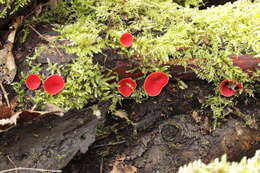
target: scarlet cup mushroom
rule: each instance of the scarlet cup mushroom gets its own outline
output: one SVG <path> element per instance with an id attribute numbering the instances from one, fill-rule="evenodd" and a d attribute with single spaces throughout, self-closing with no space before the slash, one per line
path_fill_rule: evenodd
<path id="1" fill-rule="evenodd" d="M 48 77 L 44 82 L 43 87 L 46 92 L 51 95 L 54 95 L 59 93 L 64 87 L 64 79 L 60 76 L 58 74 L 54 74 L 54 75 Z"/>
<path id="2" fill-rule="evenodd" d="M 131 78 L 125 78 L 121 80 L 118 83 L 118 91 L 125 97 L 129 97 L 132 93 L 136 87 L 137 85 L 135 81 Z"/>
<path id="3" fill-rule="evenodd" d="M 130 47 L 132 45 L 134 37 L 133 39 L 133 36 L 129 33 L 125 33 L 123 34 L 122 34 L 119 40 L 120 44 L 125 47 Z"/>
<path id="4" fill-rule="evenodd" d="M 166 73 L 160 72 L 154 72 L 147 76 L 144 82 L 144 86 L 143 86 L 146 93 L 147 94 L 150 96 L 155 96 L 159 95 L 163 87 L 168 83 L 169 79 L 168 75 Z"/>
<path id="5" fill-rule="evenodd" d="M 25 81 L 25 84 L 28 89 L 33 90 L 37 89 L 39 87 L 41 83 L 41 81 L 40 77 L 36 74 L 32 74 L 28 75 Z"/>
<path id="6" fill-rule="evenodd" d="M 235 93 L 241 89 L 242 89 L 242 84 L 236 81 L 232 80 L 223 80 L 219 85 L 219 90 L 220 94 L 226 97 L 230 97 L 234 95 Z"/>

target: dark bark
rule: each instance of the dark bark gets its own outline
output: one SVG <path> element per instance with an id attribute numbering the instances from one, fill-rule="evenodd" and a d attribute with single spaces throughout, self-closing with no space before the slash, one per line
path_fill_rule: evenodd
<path id="1" fill-rule="evenodd" d="M 219 121 L 219 125 L 214 129 L 213 125 L 212 113 L 206 109 L 201 109 L 201 105 L 207 95 L 211 94 L 212 90 L 211 86 L 205 82 L 200 80 L 194 81 L 187 81 L 188 88 L 184 90 L 178 89 L 174 83 L 169 83 L 159 96 L 149 98 L 151 99 L 142 102 L 142 104 L 127 102 L 124 107 L 128 114 L 128 118 L 136 124 L 134 126 L 130 126 L 121 121 L 108 119 L 104 129 L 108 129 L 102 134 L 107 134 L 99 137 L 86 154 L 81 155 L 74 159 L 64 170 L 65 173 L 83 173 L 89 170 L 92 173 L 99 173 L 99 168 L 103 158 L 103 172 L 108 173 L 111 169 L 111 163 L 118 158 L 125 158 L 123 163 L 134 166 L 138 168 L 138 173 L 154 173 L 158 172 L 167 173 L 173 173 L 177 171 L 179 167 L 194 160 L 199 159 L 206 163 L 227 153 L 229 160 L 239 160 L 244 156 L 252 156 L 256 149 L 260 149 L 260 132 L 258 128 L 259 124 L 260 106 L 259 98 L 249 98 L 240 100 L 236 108 L 243 113 L 245 117 L 238 115 L 236 111 L 229 113 L 224 120 Z M 254 128 L 245 125 L 248 118 L 252 118 L 252 122 L 256 123 Z"/>
<path id="2" fill-rule="evenodd" d="M 0 170 L 14 168 L 13 163 L 9 160 L 12 160 L 16 167 L 25 167 L 49 169 L 61 169 L 71 160 L 78 151 L 86 152 L 89 146 L 95 141 L 96 130 L 97 124 L 102 122 L 93 114 L 92 108 L 87 108 L 79 111 L 74 111 L 66 113 L 63 117 L 53 116 L 50 115 L 42 119 L 34 121 L 30 124 L 23 124 L 19 123 L 17 127 L 7 132 L 0 134 Z M 106 103 L 102 103 L 98 105 L 102 115 L 103 115 L 107 112 L 108 104 Z"/>

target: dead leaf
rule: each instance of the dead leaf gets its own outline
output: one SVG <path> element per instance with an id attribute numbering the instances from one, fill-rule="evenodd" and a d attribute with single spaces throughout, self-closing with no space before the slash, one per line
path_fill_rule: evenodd
<path id="1" fill-rule="evenodd" d="M 196 123 L 198 123 L 202 121 L 202 117 L 200 116 L 198 111 L 193 111 L 192 113 L 192 117 Z"/>
<path id="2" fill-rule="evenodd" d="M 11 108 L 5 105 L 0 105 L 0 119 L 3 119 L 10 118 L 13 112 L 12 112 Z"/>
<path id="3" fill-rule="evenodd" d="M 116 161 L 113 166 L 113 168 L 111 172 L 109 173 L 137 173 L 137 168 L 133 166 L 127 165 L 123 165 L 123 164 Z"/>
<path id="4" fill-rule="evenodd" d="M 9 118 L 14 114 L 14 109 L 15 109 L 17 105 L 17 101 L 16 98 L 13 98 L 10 103 L 10 107 L 5 104 L 0 104 L 0 119 L 4 119 Z M 1 93 L 0 95 L 0 100 L 1 98 Z"/>
<path id="5" fill-rule="evenodd" d="M 53 9 L 57 8 L 59 3 L 60 3 L 59 0 L 49 0 L 49 6 L 52 10 Z"/>
<path id="6" fill-rule="evenodd" d="M 6 43 L 3 48 L 3 49 L 0 50 L 0 86 L 7 104 L 10 108 L 8 97 L 8 95 L 3 85 L 4 81 L 5 82 L 8 84 L 10 84 L 14 79 L 16 75 L 17 69 L 15 62 L 15 60 L 12 52 L 14 40 L 15 38 L 16 32 L 23 20 L 23 16 L 22 16 L 15 18 L 10 26 L 10 32 L 8 35 Z"/>
<path id="7" fill-rule="evenodd" d="M 46 104 L 46 106 L 45 111 L 50 112 L 58 112 L 53 114 L 56 114 L 54 115 L 63 116 L 65 111 L 65 110 L 61 108 L 56 105 L 52 104 Z"/>
<path id="8" fill-rule="evenodd" d="M 128 114 L 124 111 L 122 110 L 118 110 L 116 111 L 112 114 L 116 116 L 124 119 L 128 122 L 132 123 L 132 121 L 128 118 Z"/>

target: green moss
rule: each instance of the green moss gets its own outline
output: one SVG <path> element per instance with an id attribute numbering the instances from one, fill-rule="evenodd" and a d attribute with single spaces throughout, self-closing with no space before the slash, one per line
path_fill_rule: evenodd
<path id="1" fill-rule="evenodd" d="M 195 6 L 199 6 L 203 4 L 203 1 L 201 0 L 173 0 L 173 2 L 175 2 L 181 5 L 186 7 Z"/>
<path id="2" fill-rule="evenodd" d="M 60 32 L 59 40 L 70 40 L 64 47 L 69 53 L 76 53 L 78 58 L 61 70 L 61 74 L 66 78 L 66 85 L 64 90 L 59 94 L 55 96 L 50 96 L 39 90 L 33 100 L 37 104 L 42 104 L 51 103 L 56 104 L 67 109 L 75 108 L 79 109 L 86 103 L 100 99 L 110 99 L 115 103 L 112 107 L 114 110 L 116 103 L 123 99 L 116 90 L 116 82 L 111 82 L 109 77 L 104 75 L 104 68 L 93 64 L 92 59 L 99 53 L 103 53 L 106 48 L 117 50 L 119 54 L 126 54 L 131 59 L 137 59 L 141 60 L 140 70 L 146 74 L 152 71 L 167 71 L 167 67 L 162 69 L 161 64 L 174 62 L 184 66 L 188 64 L 187 59 L 190 58 L 196 59 L 196 65 L 201 67 L 194 70 L 200 78 L 209 81 L 215 88 L 215 95 L 209 97 L 205 105 L 211 108 L 215 114 L 215 118 L 223 118 L 223 109 L 228 106 L 233 106 L 236 102 L 236 97 L 225 99 L 218 94 L 218 86 L 219 82 L 225 79 L 237 81 L 243 83 L 244 87 L 243 93 L 251 96 L 254 88 L 250 87 L 260 76 L 258 71 L 250 78 L 240 69 L 233 66 L 229 56 L 233 55 L 248 54 L 260 54 L 260 37 L 259 32 L 260 21 L 255 19 L 260 18 L 260 1 L 252 2 L 248 0 L 241 0 L 234 3 L 202 10 L 195 8 L 189 8 L 190 5 L 198 5 L 198 1 L 185 1 L 184 7 L 169 0 L 131 0 L 127 1 L 123 0 L 110 0 L 102 1 L 90 0 L 86 1 L 78 0 L 68 2 L 61 2 L 59 7 L 49 12 L 44 13 L 40 19 L 46 21 L 58 21 L 57 16 L 62 20 L 68 19 L 64 25 L 57 25 L 56 30 Z M 122 48 L 118 41 L 118 39 L 123 32 L 131 32 L 135 38 L 132 48 Z M 131 98 L 141 102 L 146 96 L 141 88 L 134 93 Z M 180 51 L 179 48 L 188 48 Z"/>
<path id="3" fill-rule="evenodd" d="M 0 6 L 2 6 L 0 13 L 0 18 L 4 18 L 6 15 L 10 15 L 14 13 L 20 8 L 26 5 L 31 1 L 29 0 L 12 0 L 14 1 L 10 0 L 0 0 Z M 12 6 L 12 10 L 11 8 Z"/>
<path id="4" fill-rule="evenodd" d="M 258 150 L 253 158 L 248 159 L 244 157 L 240 162 L 228 162 L 227 159 L 226 155 L 222 156 L 222 158 L 220 159 L 216 159 L 212 162 L 208 164 L 207 164 L 201 163 L 203 162 L 199 160 L 184 166 L 179 169 L 178 173 L 188 173 L 186 172 L 193 173 L 230 173 L 235 171 L 237 173 L 255 173 L 260 172 L 260 151 Z"/>
<path id="5" fill-rule="evenodd" d="M 36 107 L 41 108 L 45 106 L 45 104 L 49 103 L 54 104 L 58 106 L 67 110 L 75 108 L 78 109 L 83 108 L 86 104 L 90 102 L 92 103 L 98 100 L 108 100 L 113 98 L 111 97 L 117 97 L 116 93 L 112 92 L 117 89 L 115 84 L 110 84 L 110 80 L 115 80 L 115 77 L 104 76 L 104 70 L 98 65 L 93 65 L 91 57 L 81 55 L 73 63 L 63 66 L 57 66 L 57 64 L 51 64 L 50 62 L 47 71 L 52 74 L 57 73 L 66 78 L 66 82 L 65 87 L 59 94 L 53 96 L 48 94 L 44 92 L 42 88 L 34 92 L 34 96 L 29 99 L 34 103 Z M 41 75 L 43 80 L 47 76 Z M 41 68 L 39 72 L 41 74 L 42 70 Z M 32 71 L 28 72 L 32 74 Z"/>

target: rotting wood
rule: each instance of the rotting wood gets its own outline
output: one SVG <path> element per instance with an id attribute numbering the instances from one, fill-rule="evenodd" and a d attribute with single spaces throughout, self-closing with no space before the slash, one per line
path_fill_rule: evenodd
<path id="1" fill-rule="evenodd" d="M 15 163 L 17 167 L 24 167 L 44 169 L 61 169 L 69 162 L 78 151 L 85 152 L 87 151 L 89 146 L 95 141 L 96 127 L 103 120 L 98 120 L 90 107 L 79 111 L 71 111 L 67 113 L 62 117 L 54 116 L 47 116 L 30 124 L 20 124 L 15 128 L 7 132 L 0 135 L 0 170 L 13 169 L 13 164 L 8 160 L 8 156 Z M 106 114 L 109 104 L 106 102 L 100 102 L 97 108 L 101 111 L 102 115 Z"/>
<path id="2" fill-rule="evenodd" d="M 211 112 L 202 108 L 199 100 L 203 100 L 212 90 L 211 85 L 199 80 L 194 81 L 187 81 L 188 88 L 184 90 L 175 88 L 173 89 L 168 85 L 159 96 L 148 99 L 141 104 L 135 103 L 128 103 L 127 111 L 129 119 L 134 122 L 135 126 L 131 128 L 132 124 L 115 133 L 118 138 L 113 137 L 113 130 L 110 135 L 107 131 L 107 138 L 103 137 L 96 141 L 87 153 L 80 156 L 73 160 L 65 169 L 64 173 L 68 173 L 72 172 L 71 165 L 74 165 L 73 171 L 82 170 L 87 167 L 96 167 L 92 160 L 99 160 L 99 155 L 93 156 L 93 153 L 106 153 L 108 150 L 110 155 L 104 156 L 103 172 L 110 172 L 112 162 L 118 156 L 125 156 L 126 159 L 124 163 L 132 165 L 138 168 L 138 172 L 153 173 L 157 171 L 165 173 L 173 173 L 182 165 L 194 160 L 199 159 L 206 163 L 226 153 L 229 160 L 239 161 L 244 156 L 251 156 L 260 146 L 260 140 L 259 121 L 256 121 L 256 127 L 251 127 L 246 125 L 246 119 L 237 117 L 236 112 L 232 112 L 214 129 L 212 125 Z M 254 114 L 259 120 L 260 106 L 259 98 L 247 98 L 247 100 L 240 100 L 237 106 L 240 112 L 249 116 Z M 122 141 L 126 142 L 115 146 L 111 145 L 106 145 L 107 141 L 114 143 Z M 121 125 L 117 122 L 114 123 L 119 125 L 118 129 L 125 124 L 120 121 Z M 109 129 L 115 124 L 109 124 Z M 133 128 L 138 132 L 135 134 Z M 91 173 L 98 173 L 98 171 L 94 171 Z"/>

